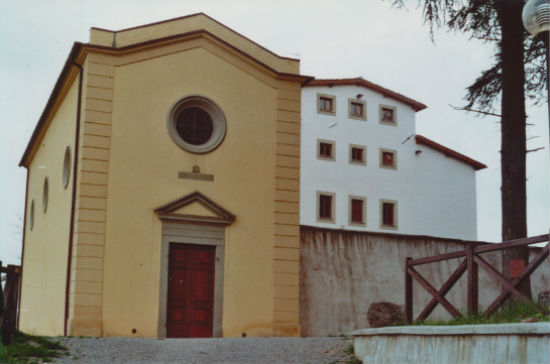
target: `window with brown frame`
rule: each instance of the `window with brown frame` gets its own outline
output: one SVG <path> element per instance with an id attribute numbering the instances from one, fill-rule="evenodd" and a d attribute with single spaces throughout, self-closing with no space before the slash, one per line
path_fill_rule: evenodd
<path id="1" fill-rule="evenodd" d="M 333 145 L 330 143 L 320 142 L 319 145 L 319 156 L 322 157 L 328 158 L 332 158 L 333 154 L 333 150 L 332 149 Z"/>
<path id="2" fill-rule="evenodd" d="M 381 121 L 389 123 L 395 123 L 394 109 L 392 108 L 382 107 L 381 112 Z"/>
<path id="3" fill-rule="evenodd" d="M 331 112 L 333 111 L 333 100 L 332 98 L 324 97 L 320 97 L 319 103 L 319 107 L 320 111 Z"/>
<path id="4" fill-rule="evenodd" d="M 319 219 L 332 219 L 332 200 L 333 196 L 329 195 L 320 194 L 319 197 Z"/>
<path id="5" fill-rule="evenodd" d="M 380 152 L 380 166 L 386 168 L 396 169 L 396 152 L 393 150 L 381 149 Z"/>
<path id="6" fill-rule="evenodd" d="M 396 226 L 395 211 L 395 203 L 389 202 L 383 202 L 382 205 L 382 224 L 383 226 L 394 227 Z"/>
<path id="7" fill-rule="evenodd" d="M 363 117 L 364 115 L 364 105 L 361 103 L 355 102 L 351 101 L 353 102 L 350 102 L 350 113 L 352 116 L 359 117 Z"/>
<path id="8" fill-rule="evenodd" d="M 364 207 L 364 200 L 360 199 L 351 199 L 351 221 L 352 223 L 356 223 L 363 224 L 364 222 L 364 213 L 363 215 Z"/>
<path id="9" fill-rule="evenodd" d="M 351 150 L 351 161 L 360 162 L 364 162 L 364 149 L 362 148 L 356 147 L 352 147 Z"/>

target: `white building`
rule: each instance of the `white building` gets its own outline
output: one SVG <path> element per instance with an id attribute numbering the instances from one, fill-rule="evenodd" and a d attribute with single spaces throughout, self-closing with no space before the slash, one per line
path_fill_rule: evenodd
<path id="1" fill-rule="evenodd" d="M 302 225 L 355 230 L 432 236 L 473 240 L 477 239 L 476 218 L 476 195 L 475 172 L 487 166 L 415 133 L 415 113 L 426 108 L 424 104 L 360 78 L 347 79 L 316 79 L 302 88 L 302 99 L 300 221 Z"/>

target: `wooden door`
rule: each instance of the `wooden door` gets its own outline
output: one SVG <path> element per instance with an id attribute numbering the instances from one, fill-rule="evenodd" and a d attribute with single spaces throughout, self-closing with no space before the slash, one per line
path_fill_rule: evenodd
<path id="1" fill-rule="evenodd" d="M 169 254 L 167 325 L 167 337 L 189 338 L 208 337 L 213 337 L 213 313 L 214 291 L 215 257 L 215 246 L 170 243 Z"/>

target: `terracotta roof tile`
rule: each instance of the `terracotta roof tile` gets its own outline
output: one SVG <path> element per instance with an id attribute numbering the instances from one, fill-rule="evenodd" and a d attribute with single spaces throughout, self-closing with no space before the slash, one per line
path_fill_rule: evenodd
<path id="1" fill-rule="evenodd" d="M 331 87 L 333 86 L 350 85 L 361 86 L 372 90 L 382 94 L 385 97 L 391 98 L 409 105 L 416 111 L 420 111 L 428 107 L 424 104 L 407 97 L 401 94 L 366 80 L 361 77 L 355 78 L 331 79 L 315 79 L 304 85 L 304 87 L 321 86 L 327 86 Z"/>
<path id="2" fill-rule="evenodd" d="M 484 164 L 468 157 L 451 149 L 446 147 L 431 140 L 421 135 L 416 134 L 415 137 L 416 143 L 425 145 L 442 153 L 446 156 L 452 158 L 467 164 L 471 166 L 475 171 L 486 168 L 488 167 Z"/>

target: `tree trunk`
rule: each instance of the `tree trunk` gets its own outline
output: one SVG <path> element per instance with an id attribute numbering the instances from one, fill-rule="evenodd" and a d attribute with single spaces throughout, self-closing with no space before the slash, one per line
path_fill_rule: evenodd
<path id="1" fill-rule="evenodd" d="M 501 46 L 502 72 L 501 167 L 502 184 L 501 189 L 502 213 L 502 237 L 503 241 L 527 237 L 526 196 L 526 139 L 525 122 L 526 118 L 524 84 L 525 73 L 524 68 L 524 30 L 521 17 L 524 2 L 519 0 L 494 0 L 497 11 L 502 33 Z M 522 260 L 526 266 L 528 262 L 528 247 L 522 247 L 503 251 L 503 274 L 509 277 L 511 272 L 510 265 L 511 260 Z M 528 279 L 520 288 L 521 292 L 531 297 L 530 281 Z"/>

